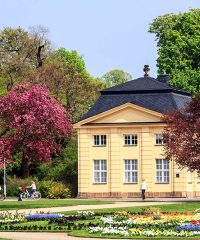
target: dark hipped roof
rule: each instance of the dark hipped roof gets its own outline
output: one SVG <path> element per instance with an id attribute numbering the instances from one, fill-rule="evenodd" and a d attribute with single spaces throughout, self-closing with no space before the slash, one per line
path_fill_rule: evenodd
<path id="1" fill-rule="evenodd" d="M 132 103 L 137 105 L 160 113 L 164 113 L 168 110 L 176 110 L 184 107 L 185 104 L 191 99 L 190 94 L 184 91 L 177 88 L 171 86 L 167 83 L 161 82 L 155 78 L 147 77 L 143 77 L 135 80 L 132 80 L 122 84 L 106 89 L 101 91 L 101 95 L 91 108 L 80 120 L 83 120 L 119 106 L 126 103 Z"/>
<path id="2" fill-rule="evenodd" d="M 105 94 L 108 93 L 127 92 L 138 93 L 142 91 L 147 92 L 145 91 L 156 92 L 160 92 L 167 91 L 171 90 L 176 91 L 183 94 L 189 95 L 189 94 L 177 88 L 173 87 L 166 83 L 161 82 L 154 78 L 148 77 L 143 77 L 133 80 L 127 82 L 101 91 L 101 93 Z"/>

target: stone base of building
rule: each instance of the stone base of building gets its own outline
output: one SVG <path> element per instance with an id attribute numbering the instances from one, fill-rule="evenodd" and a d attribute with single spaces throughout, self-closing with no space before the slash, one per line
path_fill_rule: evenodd
<path id="1" fill-rule="evenodd" d="M 111 193 L 105 192 L 98 192 L 94 193 L 88 192 L 80 192 L 82 193 L 78 193 L 78 197 L 81 198 L 141 198 L 141 193 L 137 192 L 109 192 Z M 180 192 L 176 191 L 178 192 L 148 192 L 144 195 L 146 195 L 146 198 L 185 198 L 200 197 L 200 192 Z"/>

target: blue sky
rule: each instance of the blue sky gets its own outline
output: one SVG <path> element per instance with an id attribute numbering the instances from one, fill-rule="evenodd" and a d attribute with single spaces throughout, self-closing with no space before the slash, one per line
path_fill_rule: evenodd
<path id="1" fill-rule="evenodd" d="M 0 16 L 0 29 L 7 26 L 16 27 L 20 26 L 26 29 L 30 26 L 37 25 L 42 25 L 50 29 L 49 37 L 53 42 L 55 48 L 64 47 L 69 50 L 75 49 L 84 57 L 87 69 L 94 76 L 101 76 L 108 71 L 115 69 L 122 69 L 132 74 L 133 78 L 140 77 L 143 73 L 142 69 L 144 64 L 149 64 L 151 69 L 150 76 L 156 77 L 156 66 L 157 52 L 155 38 L 153 34 L 148 33 L 149 25 L 154 18 L 167 13 L 177 13 L 187 11 L 191 8 L 200 8 L 200 0 L 0 0 L 1 13 Z"/>

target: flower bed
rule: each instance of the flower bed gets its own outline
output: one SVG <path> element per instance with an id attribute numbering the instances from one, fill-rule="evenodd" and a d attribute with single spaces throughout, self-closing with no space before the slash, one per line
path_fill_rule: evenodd
<path id="1" fill-rule="evenodd" d="M 90 222 L 86 223 L 81 222 L 75 223 L 75 221 L 86 220 L 90 220 L 94 219 L 94 212 L 92 211 L 79 211 L 74 215 L 70 215 L 66 216 L 62 214 L 53 214 L 49 212 L 45 213 L 46 212 L 39 212 L 35 214 L 30 213 L 28 214 L 20 214 L 16 213 L 16 214 L 5 213 L 0 215 L 0 227 L 0 231 L 59 231 L 74 230 L 85 229 L 91 226 L 97 226 Z M 36 223 L 41 220 L 41 224 Z M 28 223 L 26 225 L 26 222 L 30 222 Z M 19 223 L 24 223 L 22 224 Z"/>
<path id="2" fill-rule="evenodd" d="M 14 224 L 15 223 L 23 222 L 25 219 L 25 215 L 23 214 L 18 214 L 18 212 L 14 213 L 16 214 L 7 213 L 9 212 L 4 212 L 0 214 L 0 225 L 12 223 Z"/>
<path id="3" fill-rule="evenodd" d="M 187 237 L 185 238 L 199 236 L 200 240 L 200 216 L 199 211 L 192 214 L 190 213 L 180 214 L 162 213 L 155 210 L 151 212 L 146 210 L 136 214 L 130 213 L 124 211 L 116 212 L 111 215 L 91 212 L 92 211 L 80 211 L 73 215 L 54 214 L 41 212 L 33 214 L 24 215 L 26 214 L 11 214 L 5 213 L 0 215 L 0 230 L 5 231 L 71 231 L 75 233 L 81 231 L 85 233 L 86 235 L 95 237 L 102 236 L 109 236 L 114 237 L 120 236 L 120 238 L 155 237 Z"/>
<path id="4" fill-rule="evenodd" d="M 76 221 L 81 220 L 87 220 L 91 219 L 90 220 L 94 219 L 94 212 L 92 211 L 77 211 L 77 214 L 73 215 L 69 215 L 65 216 L 63 215 L 57 218 L 54 218 L 50 219 L 49 223 L 56 223 L 64 225 L 67 225 L 69 229 L 69 224 L 70 220 L 72 222 L 78 220 Z"/>
<path id="5" fill-rule="evenodd" d="M 42 214 L 38 213 L 40 214 L 30 214 L 26 216 L 25 217 L 26 220 L 30 221 L 45 220 L 58 219 L 62 217 L 64 215 L 60 214 L 52 214 L 48 213 L 46 214 Z"/>
<path id="6" fill-rule="evenodd" d="M 138 236 L 155 237 L 187 237 L 200 236 L 200 217 L 199 213 L 189 214 L 163 214 L 159 212 L 155 212 L 153 213 L 148 213 L 145 215 L 140 214 L 128 216 L 127 214 L 120 214 L 112 216 L 106 217 L 101 217 L 99 226 L 91 227 L 88 229 L 90 233 L 98 233 L 101 235 L 116 235 L 133 237 Z"/>

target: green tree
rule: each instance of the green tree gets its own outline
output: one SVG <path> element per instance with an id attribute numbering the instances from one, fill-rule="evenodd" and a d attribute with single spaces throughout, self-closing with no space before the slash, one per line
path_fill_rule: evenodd
<path id="1" fill-rule="evenodd" d="M 128 73 L 122 70 L 118 69 L 113 69 L 115 70 L 112 70 L 103 75 L 101 79 L 105 85 L 106 89 L 107 88 L 123 83 L 124 83 L 132 79 L 132 76 Z"/>
<path id="2" fill-rule="evenodd" d="M 49 58 L 51 61 L 51 59 L 55 61 L 56 60 L 59 62 L 63 63 L 67 63 L 67 64 L 71 65 L 72 68 L 79 73 L 83 74 L 86 77 L 90 77 L 90 75 L 86 69 L 86 67 L 84 59 L 82 55 L 81 54 L 80 56 L 76 50 L 70 50 L 72 51 L 67 50 L 64 48 L 59 48 L 53 52 Z"/>
<path id="3" fill-rule="evenodd" d="M 102 88 L 102 82 L 98 79 L 93 78 L 88 72 L 85 65 L 84 59 L 76 50 L 69 51 L 64 48 L 61 48 L 57 50 L 52 49 L 50 40 L 47 37 L 48 30 L 40 26 L 38 27 L 32 27 L 27 31 L 20 27 L 16 28 L 6 27 L 0 33 L 0 57 L 3 61 L 0 61 L 0 95 L 4 94 L 6 89 L 9 90 L 15 85 L 22 82 L 29 82 L 33 84 L 46 84 L 50 91 L 52 96 L 59 100 L 70 112 L 75 123 L 91 106 L 98 96 L 99 92 Z"/>
<path id="4" fill-rule="evenodd" d="M 74 197 L 77 193 L 78 183 L 78 156 L 77 145 L 76 141 L 71 140 L 63 149 L 59 155 L 46 164 L 42 163 L 40 163 L 36 166 L 36 170 L 34 176 L 38 178 L 38 179 L 42 181 L 43 180 L 47 181 L 49 180 L 53 181 L 62 182 L 70 186 L 71 189 Z"/>
<path id="5" fill-rule="evenodd" d="M 81 56 L 76 50 L 69 51 L 64 48 L 60 48 L 60 49 L 53 51 L 49 56 L 44 67 L 36 70 L 37 76 L 32 75 L 31 77 L 33 82 L 39 81 L 48 85 L 48 87 L 55 98 L 60 100 L 63 104 L 71 113 L 73 122 L 76 122 L 91 106 L 99 95 L 99 91 L 103 88 L 103 84 L 100 79 L 92 77 L 87 70 L 83 56 Z"/>
<path id="6" fill-rule="evenodd" d="M 76 122 L 91 106 L 99 95 L 99 91 L 101 90 L 103 85 L 101 81 L 97 79 L 90 78 L 86 78 L 86 76 L 82 73 L 77 72 L 77 70 L 73 68 L 73 66 L 67 63 L 64 63 L 56 61 L 47 64 L 35 70 L 29 77 L 28 81 L 35 85 L 36 84 L 43 84 L 47 86 L 53 96 L 63 104 L 71 114 L 73 122 Z"/>
<path id="7" fill-rule="evenodd" d="M 167 14 L 154 19 L 150 26 L 149 31 L 150 33 L 154 33 L 156 36 L 157 45 L 158 49 L 158 60 L 157 58 L 158 73 L 161 74 L 166 73 L 171 75 L 171 83 L 175 85 L 191 92 L 191 93 L 198 92 L 200 84 L 199 77 L 200 63 L 199 58 L 200 60 L 200 9 L 192 9 L 188 12 L 176 14 Z"/>
<path id="8" fill-rule="evenodd" d="M 22 79 L 26 78 L 29 74 L 31 69 L 37 68 L 42 66 L 44 60 L 49 53 L 50 49 L 50 42 L 47 38 L 46 35 L 48 31 L 44 28 L 40 26 L 36 27 L 32 27 L 27 31 L 20 27 L 16 28 L 7 27 L 3 29 L 0 33 L 0 76 L 6 79 L 7 83 L 7 89 L 10 90 L 12 86 Z"/>
<path id="9" fill-rule="evenodd" d="M 200 70 L 187 69 L 183 71 L 175 70 L 174 69 L 172 77 L 173 76 L 172 80 L 175 85 L 186 90 L 192 94 L 194 95 L 196 93 L 200 91 Z"/>

